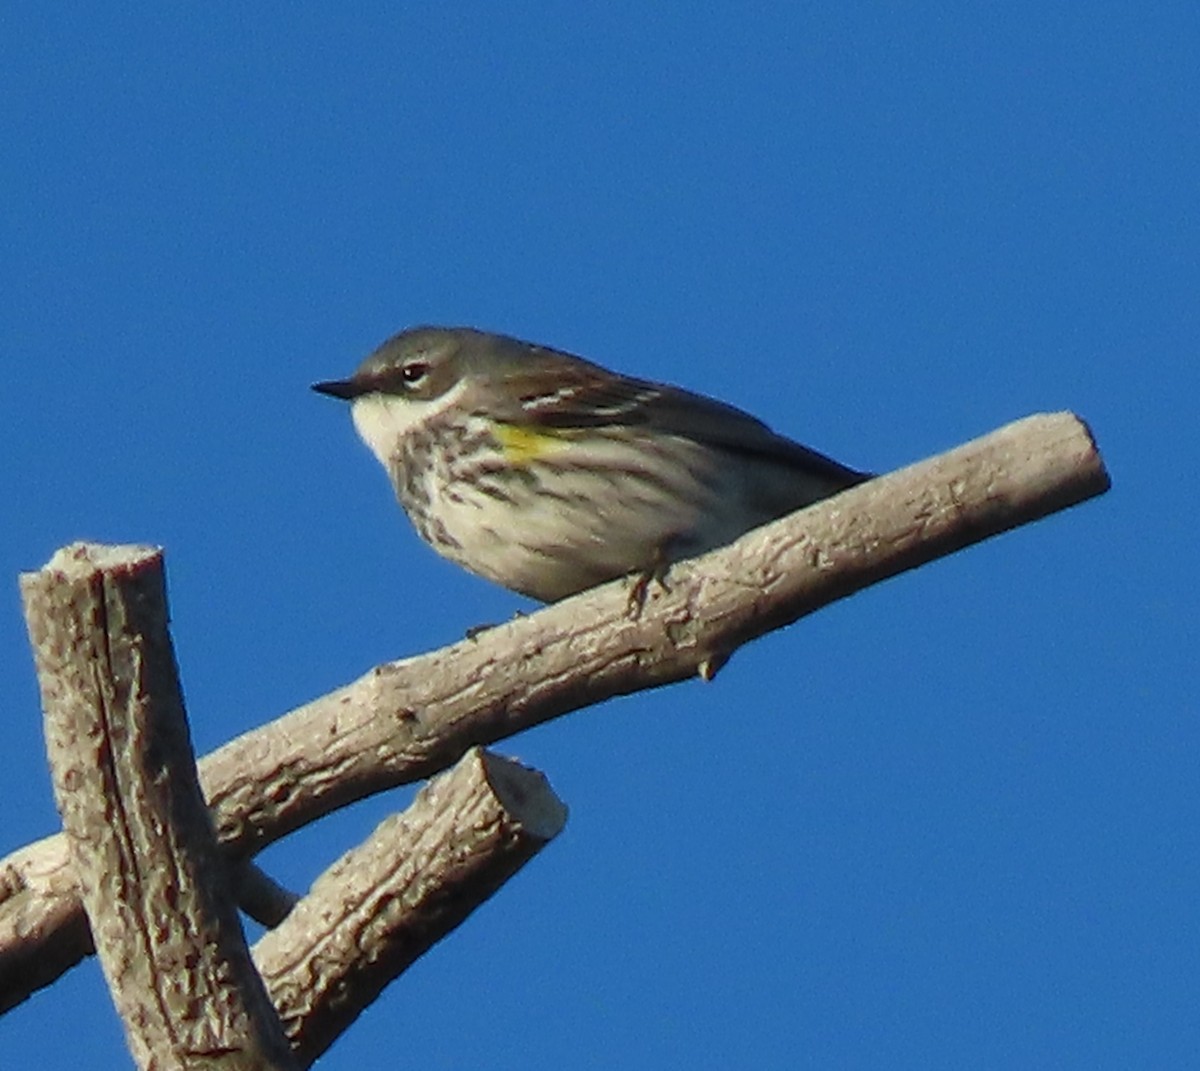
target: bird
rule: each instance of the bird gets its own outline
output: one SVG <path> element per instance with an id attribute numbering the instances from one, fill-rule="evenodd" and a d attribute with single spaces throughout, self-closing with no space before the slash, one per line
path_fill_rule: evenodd
<path id="1" fill-rule="evenodd" d="M 570 353 L 470 327 L 419 326 L 402 331 L 380 345 L 349 378 L 312 384 L 317 392 L 350 402 L 354 428 L 388 474 L 398 500 L 421 537 L 436 551 L 475 574 L 535 600 L 548 604 L 625 575 L 663 577 L 671 564 L 732 542 L 745 532 L 867 480 L 871 477 L 771 430 L 764 422 L 729 404 L 678 387 L 618 373 Z"/>

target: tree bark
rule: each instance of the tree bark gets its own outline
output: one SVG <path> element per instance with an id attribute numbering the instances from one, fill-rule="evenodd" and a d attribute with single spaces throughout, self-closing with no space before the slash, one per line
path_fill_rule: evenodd
<path id="1" fill-rule="evenodd" d="M 362 845 L 353 849 L 323 873 L 282 924 L 257 942 L 253 954 L 295 1051 L 306 1067 L 319 1057 L 397 975 L 468 916 L 562 829 L 567 812 L 539 773 L 475 747 L 452 769 L 425 785 L 408 811 L 386 819 Z"/>
<path id="2" fill-rule="evenodd" d="M 204 1068 L 286 1071 L 298 1067 L 248 951 L 232 895 L 227 862 L 218 844 L 198 779 L 169 635 L 161 553 L 150 548 L 73 546 L 57 553 L 44 569 L 21 580 L 44 709 L 47 746 L 53 784 L 80 891 L 101 963 L 137 1066 L 157 1071 Z"/>

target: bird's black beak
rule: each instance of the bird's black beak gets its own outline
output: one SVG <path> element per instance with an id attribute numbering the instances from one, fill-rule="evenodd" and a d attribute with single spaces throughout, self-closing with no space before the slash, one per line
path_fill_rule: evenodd
<path id="1" fill-rule="evenodd" d="M 311 389 L 317 392 L 345 400 L 353 400 L 369 390 L 369 386 L 351 378 L 351 380 L 329 381 L 313 384 Z"/>

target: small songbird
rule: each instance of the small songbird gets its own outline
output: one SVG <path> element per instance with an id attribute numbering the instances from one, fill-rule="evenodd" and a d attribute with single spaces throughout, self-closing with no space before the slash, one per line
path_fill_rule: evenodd
<path id="1" fill-rule="evenodd" d="M 622 375 L 575 356 L 508 337 L 470 329 L 425 326 L 404 331 L 382 344 L 349 379 L 314 384 L 315 391 L 351 401 L 356 430 L 386 470 L 399 500 L 419 533 L 436 551 L 481 576 L 539 601 L 554 601 L 624 574 L 658 572 L 670 563 L 731 542 L 749 530 L 870 478 L 770 430 L 765 424 L 737 408 L 679 388 Z"/>

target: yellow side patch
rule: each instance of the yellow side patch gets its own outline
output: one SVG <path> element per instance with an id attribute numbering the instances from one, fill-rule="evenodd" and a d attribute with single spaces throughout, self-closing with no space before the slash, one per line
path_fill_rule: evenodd
<path id="1" fill-rule="evenodd" d="M 554 430 L 538 429 L 511 424 L 497 423 L 493 429 L 493 434 L 500 445 L 506 460 L 514 464 L 525 464 L 546 455 L 566 448 L 568 444 L 563 433 Z"/>

